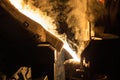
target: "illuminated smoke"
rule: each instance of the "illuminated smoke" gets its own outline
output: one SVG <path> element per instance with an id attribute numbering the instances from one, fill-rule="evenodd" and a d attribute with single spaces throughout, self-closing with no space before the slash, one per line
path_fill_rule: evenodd
<path id="1" fill-rule="evenodd" d="M 88 12 L 87 10 L 88 14 L 87 16 L 89 21 L 93 23 L 97 23 L 95 22 L 100 18 L 104 17 L 103 14 L 104 16 L 106 12 L 105 11 L 105 0 L 88 0 Z"/>
<path id="2" fill-rule="evenodd" d="M 86 16 L 87 10 L 87 0 L 9 0 L 14 3 L 14 1 L 19 3 L 16 3 L 18 7 L 21 7 L 21 10 L 24 9 L 26 10 L 20 11 L 22 12 L 28 16 L 33 19 L 33 17 L 35 21 L 36 18 L 38 23 L 41 23 L 42 26 L 49 31 L 58 36 L 60 35 L 61 36 L 62 34 L 62 39 L 63 39 L 68 42 L 69 46 L 76 52 L 79 58 L 80 56 L 80 55 L 86 46 L 87 41 L 89 41 L 89 32 L 88 17 Z M 33 15 L 31 13 L 30 17 L 28 14 L 33 12 L 37 14 Z M 22 4 L 22 6 L 18 6 L 20 5 L 18 4 Z M 35 15 L 37 17 L 34 17 Z M 27 13 L 26 11 L 27 8 Z M 40 19 L 41 18 L 43 19 Z"/>
<path id="3" fill-rule="evenodd" d="M 54 23 L 55 23 L 57 27 L 56 29 L 59 34 L 63 34 L 66 35 L 66 39 L 69 44 L 69 45 L 73 50 L 77 52 L 79 57 L 80 57 L 80 54 L 82 50 L 83 50 L 86 45 L 85 46 L 84 41 L 88 41 L 89 39 L 89 34 L 88 27 L 90 27 L 86 24 L 88 23 L 86 16 L 87 8 L 87 1 L 85 0 L 44 0 L 43 2 L 40 0 L 35 0 L 35 1 L 34 5 L 42 10 L 43 12 L 47 12 L 47 15 L 53 18 L 54 19 Z"/>
<path id="4" fill-rule="evenodd" d="M 89 40 L 89 28 L 86 14 L 87 10 L 87 0 L 51 0 L 51 2 L 49 2 L 51 9 L 50 11 L 48 8 L 48 15 L 54 18 L 56 26 L 57 26 L 56 30 L 57 30 L 59 34 L 63 34 L 66 35 L 66 39 L 69 44 L 69 45 L 77 54 L 79 58 L 80 56 L 80 55 L 83 50 L 86 46 L 85 42 Z"/>

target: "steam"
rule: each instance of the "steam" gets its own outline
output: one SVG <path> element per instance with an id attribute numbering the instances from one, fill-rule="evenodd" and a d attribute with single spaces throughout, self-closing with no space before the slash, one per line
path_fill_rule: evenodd
<path id="1" fill-rule="evenodd" d="M 54 34 L 56 34 L 62 36 L 62 40 L 63 39 L 68 42 L 69 46 L 77 53 L 78 57 L 80 57 L 80 55 L 86 46 L 86 44 L 89 40 L 89 30 L 88 19 L 90 19 L 90 17 L 87 17 L 87 0 L 17 0 L 22 2 L 20 3 L 23 4 L 21 8 L 28 9 L 33 9 L 37 16 L 36 19 L 38 19 L 38 21 L 40 21 L 40 17 L 44 18 L 42 22 L 44 23 L 42 26 Z M 50 24 L 46 23 L 49 22 Z M 30 12 L 32 11 L 30 10 L 29 10 Z M 30 18 L 32 16 L 31 14 Z M 13 1 L 15 0 L 10 0 Z M 41 16 L 38 15 L 40 14 Z M 27 13 L 29 13 L 28 11 Z M 44 16 L 46 17 L 43 17 Z"/>
<path id="2" fill-rule="evenodd" d="M 86 14 L 87 8 L 87 0 L 25 0 L 23 1 L 27 4 L 29 4 L 39 9 L 43 12 L 47 14 L 46 15 L 52 18 L 53 20 L 53 22 L 51 22 L 57 26 L 54 28 L 54 32 L 60 35 L 64 35 L 66 37 L 64 37 L 69 44 L 70 47 L 76 52 L 79 57 L 80 57 L 80 55 L 84 48 L 86 46 L 85 41 L 88 41 L 89 39 L 89 26 L 86 24 L 88 23 Z"/>
<path id="3" fill-rule="evenodd" d="M 88 19 L 91 23 L 96 23 L 96 21 L 104 15 L 105 15 L 105 0 L 88 0 L 88 10 L 87 13 L 88 11 L 87 15 Z"/>

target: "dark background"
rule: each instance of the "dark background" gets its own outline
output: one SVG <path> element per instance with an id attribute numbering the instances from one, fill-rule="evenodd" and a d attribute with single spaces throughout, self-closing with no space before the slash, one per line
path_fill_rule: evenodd
<path id="1" fill-rule="evenodd" d="M 53 68 L 54 60 L 54 50 L 53 50 L 48 46 L 44 46 L 38 47 L 38 44 L 50 44 L 47 42 L 38 42 L 37 38 L 36 38 L 35 34 L 32 33 L 24 28 L 24 25 L 20 23 L 20 22 L 15 19 L 7 12 L 1 7 L 0 8 L 0 72 L 1 72 L 6 75 L 7 75 L 7 78 L 10 78 L 19 68 L 23 66 L 30 67 L 32 68 L 32 79 L 37 78 L 39 77 L 48 75 L 48 78 L 51 80 L 53 80 L 53 72 L 54 66 Z"/>

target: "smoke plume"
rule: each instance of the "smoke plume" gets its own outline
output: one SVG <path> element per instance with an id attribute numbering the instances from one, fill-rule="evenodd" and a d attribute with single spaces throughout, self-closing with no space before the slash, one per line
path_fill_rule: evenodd
<path id="1" fill-rule="evenodd" d="M 86 15 L 87 9 L 87 1 L 85 0 L 25 0 L 23 1 L 27 4 L 30 4 L 35 7 L 40 9 L 42 11 L 46 13 L 48 17 L 49 16 L 51 17 L 55 20 L 53 22 L 56 26 L 56 30 L 61 36 L 61 34 L 66 36 L 66 39 L 69 44 L 72 49 L 73 47 L 73 50 L 80 54 L 82 52 L 78 52 L 82 50 L 79 50 L 83 48 L 83 41 L 89 40 L 88 39 L 88 32 L 87 19 Z M 81 47 L 82 45 L 82 48 Z"/>
<path id="2" fill-rule="evenodd" d="M 88 11 L 87 4 L 87 0 L 24 0 L 24 3 L 27 4 L 31 5 L 39 9 L 43 12 L 47 14 L 46 15 L 52 18 L 53 20 L 53 22 L 52 23 L 56 25 L 55 31 L 56 30 L 58 34 L 63 35 L 64 35 L 71 48 L 78 53 L 79 57 L 81 53 L 81 52 L 84 48 L 86 45 L 85 46 L 84 42 L 89 40 L 89 31 L 88 20 L 92 17 L 86 17 L 88 16 L 87 9 Z M 94 17 L 93 15 L 92 19 Z"/>

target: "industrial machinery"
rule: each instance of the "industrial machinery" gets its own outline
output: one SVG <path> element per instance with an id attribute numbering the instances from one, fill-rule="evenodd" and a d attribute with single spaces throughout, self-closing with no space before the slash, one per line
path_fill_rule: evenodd
<path id="1" fill-rule="evenodd" d="M 25 69 L 25 70 L 29 69 L 30 67 L 31 71 L 30 70 L 29 75 L 31 73 L 30 79 L 32 78 L 33 80 L 36 79 L 41 79 L 41 77 L 47 76 L 47 79 L 50 80 L 64 80 L 64 71 L 62 62 L 63 61 L 61 50 L 63 45 L 62 41 L 57 38 L 53 35 L 42 28 L 41 25 L 35 22 L 19 12 L 18 11 L 18 10 L 13 7 L 7 0 L 0 0 L 0 41 L 0 46 L 1 44 L 0 51 L 0 70 L 2 73 L 0 74 L 3 74 L 7 76 L 6 79 L 12 79 L 13 77 L 17 79 L 25 79 L 18 76 L 17 77 L 14 75 L 17 75 L 23 71 L 25 71 L 21 69 Z M 59 71 L 59 73 L 56 72 Z M 29 70 L 27 71 L 28 72 Z"/>
<path id="2" fill-rule="evenodd" d="M 119 26 L 117 22 L 117 27 L 115 27 L 115 31 L 111 31 L 114 27 L 109 25 L 110 27 L 107 26 L 107 31 L 105 26 L 104 29 L 107 33 L 111 33 L 109 34 L 104 34 L 102 30 L 103 30 L 103 26 L 101 30 L 101 23 L 96 23 L 94 28 L 95 30 L 95 36 L 89 36 L 91 37 L 89 45 L 88 45 L 82 53 L 81 58 L 81 62 L 75 62 L 65 49 L 63 49 L 63 42 L 55 36 L 49 32 L 44 29 L 41 25 L 22 14 L 15 8 L 6 0 L 0 0 L 0 80 L 15 80 L 13 79 L 20 80 L 118 80 L 119 76 L 119 57 L 120 49 L 119 51 L 120 44 L 119 33 Z M 97 38 L 103 40 L 96 40 Z M 97 0 L 100 1 L 105 1 L 103 0 Z M 114 17 L 112 16 L 111 20 Z M 115 2 L 118 0 L 114 0 Z M 111 35 L 111 34 L 115 34 L 115 35 Z M 117 37 L 116 35 L 117 33 L 118 35 Z"/>

